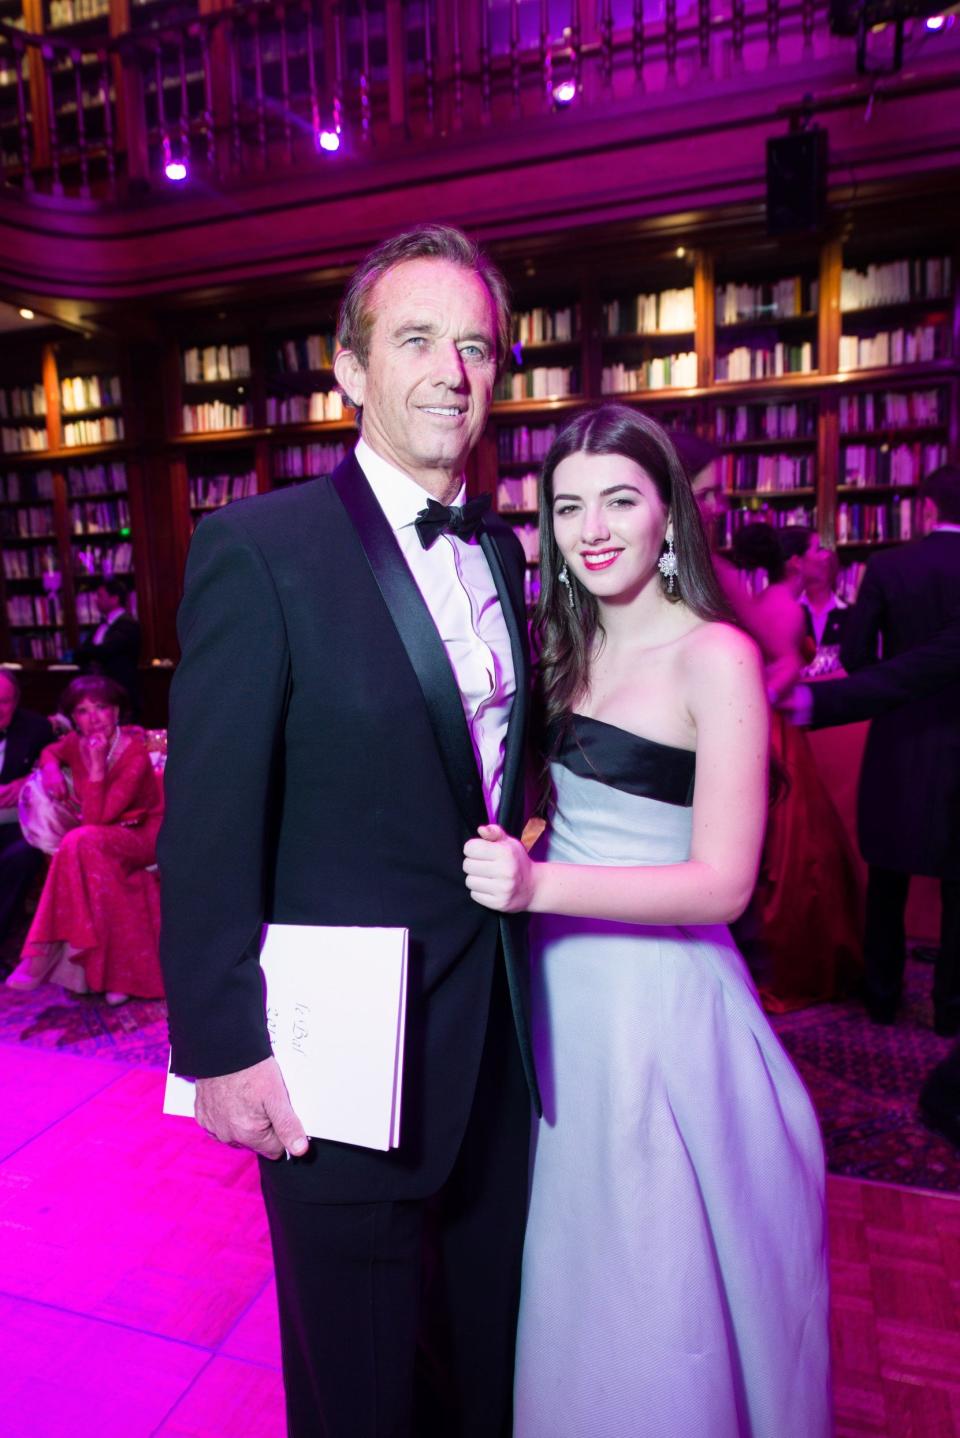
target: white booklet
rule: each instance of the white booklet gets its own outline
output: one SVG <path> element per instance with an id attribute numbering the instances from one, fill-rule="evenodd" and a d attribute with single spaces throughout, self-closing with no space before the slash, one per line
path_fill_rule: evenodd
<path id="1" fill-rule="evenodd" d="M 268 1031 L 293 1107 L 309 1136 L 384 1150 L 395 1148 L 399 1142 L 407 979 L 408 931 L 403 928 L 357 928 L 273 924 L 266 927 L 260 958 L 264 979 Z M 193 1117 L 195 1081 L 168 1072 L 163 1113 Z"/>

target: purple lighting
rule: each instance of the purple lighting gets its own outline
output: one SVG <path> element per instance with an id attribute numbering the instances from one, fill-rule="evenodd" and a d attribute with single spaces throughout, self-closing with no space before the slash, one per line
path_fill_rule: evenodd
<path id="1" fill-rule="evenodd" d="M 188 172 L 186 164 L 182 161 L 169 160 L 165 165 L 164 171 L 166 178 L 172 182 L 178 183 L 186 180 Z"/>
<path id="2" fill-rule="evenodd" d="M 339 130 L 328 130 L 324 129 L 319 132 L 317 141 L 319 148 L 330 153 L 340 150 L 341 140 Z"/>
<path id="3" fill-rule="evenodd" d="M 556 104 L 563 106 L 570 104 L 575 99 L 577 89 L 575 80 L 568 79 L 558 83 L 553 89 L 553 97 Z"/>
<path id="4" fill-rule="evenodd" d="M 926 29 L 933 31 L 937 31 L 944 27 L 947 18 L 943 15 L 935 15 L 927 18 L 926 23 Z"/>

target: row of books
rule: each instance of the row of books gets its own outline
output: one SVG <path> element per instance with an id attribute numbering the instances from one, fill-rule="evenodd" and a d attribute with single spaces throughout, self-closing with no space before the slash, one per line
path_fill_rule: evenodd
<path id="1" fill-rule="evenodd" d="M 274 350 L 274 364 L 277 372 L 293 374 L 328 369 L 332 366 L 335 350 L 335 339 L 333 334 L 312 334 L 307 336 L 287 340 L 277 345 Z"/>
<path id="2" fill-rule="evenodd" d="M 858 486 L 881 485 L 908 486 L 916 485 L 927 475 L 947 461 L 947 448 L 945 444 L 917 442 L 891 446 L 883 445 L 849 444 L 842 446 L 841 461 L 841 484 Z"/>
<path id="3" fill-rule="evenodd" d="M 61 407 L 64 412 L 74 413 L 111 406 L 118 406 L 122 403 L 119 377 L 115 375 L 65 377 L 61 382 Z"/>
<path id="4" fill-rule="evenodd" d="M 285 481 L 330 475 L 345 456 L 348 448 L 341 442 L 283 446 L 273 452 L 273 478 Z"/>
<path id="5" fill-rule="evenodd" d="M 344 412 L 342 396 L 337 389 L 326 392 L 316 391 L 308 395 L 291 395 L 280 398 L 268 396 L 266 403 L 267 425 L 275 425 L 342 420 Z"/>
<path id="6" fill-rule="evenodd" d="M 840 565 L 835 586 L 836 593 L 845 603 L 850 604 L 854 603 L 866 568 L 866 561 L 856 561 Z"/>
<path id="7" fill-rule="evenodd" d="M 184 383 L 208 383 L 248 378 L 251 374 L 250 347 L 244 344 L 232 345 L 223 344 L 185 349 L 182 353 L 182 370 Z"/>
<path id="8" fill-rule="evenodd" d="M 534 368 L 503 376 L 496 387 L 495 398 L 501 401 L 563 397 L 577 393 L 579 386 L 577 370 L 569 367 L 552 366 Z"/>
<path id="9" fill-rule="evenodd" d="M 47 427 L 35 428 L 25 425 L 14 428 L 6 426 L 0 427 L 0 446 L 5 453 L 39 452 L 48 448 Z"/>
<path id="10" fill-rule="evenodd" d="M 49 27 L 53 29 L 73 24 L 81 21 L 110 16 L 109 0 L 50 0 L 49 15 Z"/>
<path id="11" fill-rule="evenodd" d="M 102 617 L 97 604 L 95 592 L 81 592 L 76 595 L 76 605 L 77 621 L 80 626 L 98 626 Z M 127 605 L 127 610 L 135 619 L 138 615 L 136 591 L 130 590 L 128 594 Z M 97 572 L 106 576 L 111 572 L 105 569 Z M 123 571 L 115 570 L 112 573 L 120 573 Z M 124 576 L 129 582 L 129 574 Z"/>
<path id="12" fill-rule="evenodd" d="M 185 403 L 182 407 L 182 428 L 184 434 L 217 432 L 227 430 L 249 428 L 252 421 L 252 411 L 249 403 L 232 404 L 217 400 L 194 405 Z"/>
<path id="13" fill-rule="evenodd" d="M 109 577 L 115 575 L 129 576 L 133 568 L 133 546 L 128 540 L 117 544 L 73 546 L 74 572 L 79 575 Z"/>
<path id="14" fill-rule="evenodd" d="M 130 526 L 130 509 L 127 500 L 120 498 L 101 501 L 85 501 L 71 505 L 70 512 L 71 532 L 76 535 L 94 534 L 128 530 Z"/>
<path id="15" fill-rule="evenodd" d="M 0 534 L 4 539 L 40 537 L 51 536 L 53 529 L 53 517 L 51 509 L 46 506 L 42 507 L 24 506 L 16 509 L 0 510 Z"/>
<path id="16" fill-rule="evenodd" d="M 499 512 L 506 513 L 521 511 L 536 511 L 538 506 L 539 486 L 539 477 L 536 471 L 519 477 L 505 477 L 499 479 L 496 492 L 496 507 Z"/>
<path id="17" fill-rule="evenodd" d="M 543 460 L 557 436 L 558 428 L 555 424 L 534 427 L 519 425 L 508 427 L 500 427 L 497 432 L 498 459 L 502 463 L 523 463 Z"/>
<path id="18" fill-rule="evenodd" d="M 108 415 L 96 418 L 87 418 L 66 423 L 63 427 L 63 447 L 74 447 L 112 443 L 122 441 L 124 437 L 124 422 L 121 416 Z"/>
<path id="19" fill-rule="evenodd" d="M 862 268 L 844 268 L 841 277 L 841 311 L 850 311 L 921 299 L 944 299 L 950 297 L 952 282 L 952 265 L 949 256 L 931 258 L 906 259 L 880 264 L 872 264 Z"/>
<path id="20" fill-rule="evenodd" d="M 733 541 L 734 534 L 749 524 L 762 522 L 778 528 L 785 528 L 795 525 L 816 526 L 816 509 L 803 506 L 792 507 L 772 506 L 763 502 L 739 507 L 731 507 L 719 522 L 720 536 L 723 547 L 729 547 Z"/>
<path id="21" fill-rule="evenodd" d="M 10 472 L 0 476 L 0 500 L 15 502 L 38 500 L 52 500 L 54 491 L 53 471 L 41 470 L 33 474 Z"/>
<path id="22" fill-rule="evenodd" d="M 523 548 L 528 563 L 535 564 L 539 562 L 539 530 L 536 523 L 523 523 L 512 526 Z"/>
<path id="23" fill-rule="evenodd" d="M 818 280 L 795 276 L 766 284 L 756 285 L 729 283 L 717 286 L 715 315 L 717 325 L 754 321 L 764 322 L 806 314 L 816 311 L 818 304 Z"/>
<path id="24" fill-rule="evenodd" d="M 724 455 L 719 463 L 727 490 L 752 490 L 782 492 L 815 486 L 815 457 L 808 453 L 797 455 L 748 452 Z"/>
<path id="25" fill-rule="evenodd" d="M 682 388 L 695 387 L 697 383 L 697 357 L 695 352 L 685 352 L 650 359 L 638 367 L 616 364 L 604 367 L 602 371 L 601 390 L 604 395 L 630 393 L 646 389 Z"/>
<path id="26" fill-rule="evenodd" d="M 817 425 L 817 404 L 809 400 L 791 403 L 763 403 L 717 406 L 715 420 L 716 441 L 723 443 L 809 438 L 815 437 Z"/>
<path id="27" fill-rule="evenodd" d="M 54 625 L 60 627 L 64 624 L 63 604 L 59 594 L 51 593 L 39 595 L 21 594 L 8 597 L 6 606 L 8 620 L 11 626 L 21 627 Z"/>
<path id="28" fill-rule="evenodd" d="M 12 549 L 4 549 L 2 555 L 4 576 L 8 579 L 42 579 L 44 575 L 59 571 L 59 553 L 54 545 L 44 547 L 34 546 Z"/>
<path id="29" fill-rule="evenodd" d="M 0 388 L 0 419 L 19 419 L 46 416 L 46 399 L 42 383 L 30 386 L 12 387 L 4 389 Z"/>
<path id="30" fill-rule="evenodd" d="M 867 431 L 928 425 L 933 426 L 947 423 L 948 407 L 948 392 L 942 388 L 901 392 L 865 392 L 841 395 L 839 405 L 839 426 L 841 434 L 853 431 Z"/>
<path id="31" fill-rule="evenodd" d="M 191 507 L 196 510 L 217 508 L 239 499 L 257 494 L 257 476 L 254 469 L 243 473 L 228 473 L 216 475 L 190 477 L 189 485 L 189 499 Z"/>
<path id="32" fill-rule="evenodd" d="M 531 344 L 555 341 L 562 342 L 575 340 L 581 334 L 581 314 L 579 304 L 563 308 L 553 309 L 539 307 L 513 316 L 513 339 L 523 344 Z"/>
<path id="33" fill-rule="evenodd" d="M 539 598 L 541 587 L 539 571 L 536 567 L 528 567 L 525 572 L 524 582 L 525 602 L 528 610 L 533 608 Z"/>
<path id="34" fill-rule="evenodd" d="M 28 659 L 50 661 L 57 661 L 61 656 L 61 638 L 55 633 L 50 631 L 42 634 L 13 634 L 10 641 L 11 657 L 17 661 Z"/>
<path id="35" fill-rule="evenodd" d="M 911 330 L 898 329 L 880 332 L 871 336 L 842 335 L 840 339 L 839 356 L 839 368 L 841 372 L 860 369 L 929 362 L 944 356 L 946 346 L 941 326 L 919 325 Z"/>
<path id="36" fill-rule="evenodd" d="M 738 346 L 726 353 L 718 353 L 716 357 L 716 378 L 718 382 L 746 381 L 787 375 L 797 373 L 812 373 L 815 368 L 814 346 L 810 341 L 791 344 L 780 342 L 771 345 L 744 345 Z"/>
<path id="37" fill-rule="evenodd" d="M 647 334 L 692 332 L 695 326 L 694 291 L 692 286 L 680 289 L 669 289 L 653 294 L 640 294 L 628 299 L 616 299 L 603 305 L 604 330 L 606 335 L 612 337 L 625 334 Z"/>
<path id="38" fill-rule="evenodd" d="M 82 467 L 73 466 L 67 469 L 67 492 L 72 496 L 94 495 L 127 490 L 126 466 L 122 461 L 115 461 L 109 464 L 86 465 Z"/>
<path id="39" fill-rule="evenodd" d="M 837 507 L 836 526 L 837 543 L 878 542 L 890 540 L 909 540 L 921 532 L 919 501 L 907 496 L 894 496 L 889 499 L 871 502 L 840 502 Z"/>

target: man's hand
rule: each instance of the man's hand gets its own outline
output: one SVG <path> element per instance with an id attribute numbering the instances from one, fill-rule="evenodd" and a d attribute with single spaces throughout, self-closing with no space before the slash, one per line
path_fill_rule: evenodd
<path id="1" fill-rule="evenodd" d="M 479 827 L 478 838 L 468 841 L 464 848 L 464 868 L 467 886 L 474 900 L 484 906 L 502 912 L 519 912 L 529 909 L 533 897 L 535 866 L 521 843 L 510 836 L 498 825 L 490 824 Z"/>
<path id="2" fill-rule="evenodd" d="M 790 694 L 779 701 L 776 706 L 794 725 L 803 727 L 811 723 L 813 707 L 812 691 L 809 685 L 797 685 Z"/>
<path id="3" fill-rule="evenodd" d="M 231 1074 L 196 1080 L 195 1114 L 199 1124 L 221 1142 L 249 1149 L 270 1159 L 279 1159 L 286 1152 L 298 1157 L 307 1152 L 309 1142 L 302 1125 L 293 1110 L 276 1059 L 270 1057 L 250 1067 Z"/>

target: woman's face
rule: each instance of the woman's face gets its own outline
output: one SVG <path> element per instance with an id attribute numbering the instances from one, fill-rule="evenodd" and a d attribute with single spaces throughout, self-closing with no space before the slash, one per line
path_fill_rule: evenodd
<path id="1" fill-rule="evenodd" d="M 558 548 L 571 573 L 601 601 L 622 602 L 630 600 L 655 578 L 668 527 L 669 514 L 650 475 L 632 460 L 622 455 L 591 455 L 576 453 L 559 462 L 553 476 L 553 527 Z"/>
<path id="2" fill-rule="evenodd" d="M 71 716 L 73 725 L 82 737 L 89 737 L 96 735 L 108 740 L 114 735 L 119 719 L 119 710 L 117 706 L 91 697 L 83 698 L 75 707 Z"/>

